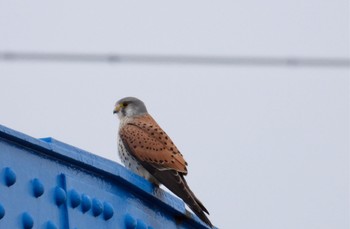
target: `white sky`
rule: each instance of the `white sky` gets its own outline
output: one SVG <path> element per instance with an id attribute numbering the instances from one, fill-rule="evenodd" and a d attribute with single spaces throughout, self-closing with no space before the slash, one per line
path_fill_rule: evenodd
<path id="1" fill-rule="evenodd" d="M 205 204 L 211 213 L 210 218 L 215 225 L 221 228 L 252 229 L 260 228 L 265 229 L 348 229 L 350 225 L 349 170 L 349 68 L 303 68 L 173 65 L 66 63 L 0 62 L 0 124 L 36 137 L 52 137 L 118 162 L 116 144 L 117 118 L 111 114 L 115 101 L 126 96 L 137 96 L 145 102 L 149 111 L 174 141 L 189 163 L 188 181 L 193 190 Z M 350 57 L 349 32 L 349 2 L 345 0 L 331 1 L 203 1 L 177 1 L 172 3 L 161 1 L 31 1 L 0 0 L 0 50 L 57 52 L 175 54 L 248 56 Z"/>

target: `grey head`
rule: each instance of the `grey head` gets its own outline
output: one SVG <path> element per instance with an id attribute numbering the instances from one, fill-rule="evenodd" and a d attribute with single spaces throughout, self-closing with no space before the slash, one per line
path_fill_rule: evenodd
<path id="1" fill-rule="evenodd" d="M 113 114 L 117 114 L 119 118 L 120 119 L 126 117 L 131 117 L 140 115 L 145 114 L 147 114 L 147 110 L 146 107 L 142 101 L 134 97 L 126 97 L 121 99 L 116 102 L 115 107 L 113 111 Z"/>

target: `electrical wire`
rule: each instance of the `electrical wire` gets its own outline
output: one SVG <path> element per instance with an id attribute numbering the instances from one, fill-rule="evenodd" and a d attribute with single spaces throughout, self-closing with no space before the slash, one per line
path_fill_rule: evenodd
<path id="1" fill-rule="evenodd" d="M 318 67 L 341 68 L 350 68 L 350 59 L 344 58 L 326 58 L 282 57 L 256 57 L 234 56 L 214 56 L 180 55 L 153 55 L 131 54 L 100 54 L 78 53 L 54 53 L 32 52 L 15 52 L 7 51 L 5 52 L 0 52 L 0 61 L 9 61 L 13 62 L 18 61 L 53 62 L 78 62 L 101 63 L 105 63 L 116 64 L 120 63 L 137 64 L 165 64 L 198 65 L 222 65 L 245 66 L 259 66 L 292 67 Z"/>

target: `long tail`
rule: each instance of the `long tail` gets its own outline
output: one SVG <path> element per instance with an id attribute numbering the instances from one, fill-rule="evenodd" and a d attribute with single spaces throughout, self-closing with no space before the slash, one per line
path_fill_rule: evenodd
<path id="1" fill-rule="evenodd" d="M 155 170 L 152 175 L 160 182 L 164 185 L 176 195 L 182 199 L 199 218 L 208 225 L 212 228 L 213 226 L 208 218 L 205 213 L 209 214 L 208 210 L 204 206 L 198 198 L 194 194 L 189 187 L 185 179 L 182 174 L 181 174 L 176 171 L 171 170 L 167 170 L 163 171 Z"/>

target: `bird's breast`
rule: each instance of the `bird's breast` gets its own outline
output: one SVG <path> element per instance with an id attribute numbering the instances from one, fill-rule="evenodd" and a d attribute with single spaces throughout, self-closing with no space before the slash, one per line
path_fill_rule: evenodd
<path id="1" fill-rule="evenodd" d="M 119 137 L 118 140 L 118 151 L 121 162 L 130 170 L 142 177 L 153 183 L 157 185 L 159 185 L 159 182 L 139 163 L 138 159 L 131 155 L 128 151 L 123 142 Z"/>

